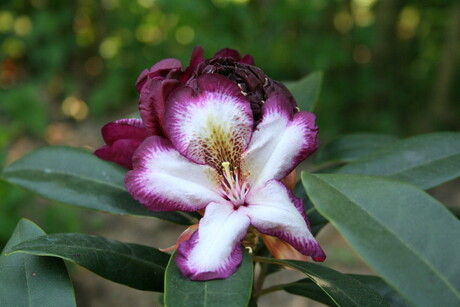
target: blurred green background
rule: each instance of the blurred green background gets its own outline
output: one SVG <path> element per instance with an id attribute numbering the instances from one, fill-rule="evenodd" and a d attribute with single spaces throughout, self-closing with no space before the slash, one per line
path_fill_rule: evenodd
<path id="1" fill-rule="evenodd" d="M 254 56 L 257 65 L 275 80 L 296 80 L 313 71 L 324 70 L 325 78 L 317 112 L 323 142 L 339 134 L 354 132 L 379 132 L 405 136 L 436 130 L 459 130 L 460 98 L 460 4 L 455 1 L 429 0 L 425 1 L 409 0 L 285 0 L 134 0 L 77 0 L 73 1 L 41 0 L 22 1 L 2 0 L 0 7 L 0 161 L 4 166 L 37 146 L 62 144 L 94 148 L 101 145 L 99 130 L 103 123 L 122 117 L 136 110 L 138 96 L 134 84 L 139 73 L 164 57 L 177 57 L 187 66 L 194 45 L 202 45 L 208 58 L 222 47 L 230 47 Z M 0 181 L 0 248 L 6 241 L 20 216 L 32 217 L 48 232 L 78 231 L 81 226 L 80 212 L 69 207 L 52 206 Z"/>

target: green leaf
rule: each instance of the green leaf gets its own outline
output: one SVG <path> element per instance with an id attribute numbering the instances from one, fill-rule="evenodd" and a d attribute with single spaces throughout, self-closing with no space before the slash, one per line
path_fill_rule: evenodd
<path id="1" fill-rule="evenodd" d="M 67 233 L 65 234 L 55 234 L 43 236 L 20 243 L 12 248 L 13 253 L 28 253 L 33 255 L 59 257 L 82 266 L 106 279 L 134 288 L 143 290 L 163 292 L 163 278 L 166 266 L 170 257 L 169 255 L 147 246 L 116 241 L 97 236 L 74 233 Z"/>
<path id="2" fill-rule="evenodd" d="M 45 147 L 34 151 L 10 165 L 2 171 L 1 176 L 9 182 L 56 202 L 104 212 L 139 216 L 156 217 L 180 224 L 193 224 L 191 215 L 180 212 L 154 212 L 147 209 L 133 199 L 124 186 L 124 179 L 126 170 L 113 163 L 101 160 L 89 152 L 71 147 L 55 146 L 51 147 Z"/>
<path id="3" fill-rule="evenodd" d="M 30 255 L 21 254 L 5 255 L 11 251 L 12 246 L 26 240 L 46 234 L 39 227 L 29 220 L 21 219 L 18 224 L 0 256 L 0 306 L 33 306 L 37 307 L 46 306 L 76 306 L 74 295 L 73 287 L 70 281 L 64 262 L 60 259 L 45 257 L 38 257 Z"/>
<path id="4" fill-rule="evenodd" d="M 271 258 L 255 257 L 256 261 L 271 263 L 273 263 L 286 266 L 299 271 L 305 274 L 316 285 L 320 288 L 322 292 L 326 294 L 329 299 L 324 301 L 333 306 L 389 306 L 380 295 L 355 279 L 339 272 L 324 266 L 310 262 L 290 260 L 283 260 Z"/>
<path id="5" fill-rule="evenodd" d="M 398 138 L 390 135 L 366 133 L 357 133 L 355 134 L 343 135 L 322 147 L 318 152 L 316 159 L 316 163 L 324 163 L 328 162 L 341 163 L 347 163 L 352 162 L 376 150 L 389 145 L 397 141 Z"/>
<path id="6" fill-rule="evenodd" d="M 372 289 L 382 296 L 391 306 L 396 307 L 407 307 L 411 306 L 398 292 L 391 287 L 381 278 L 377 276 L 356 274 L 346 274 L 349 276 L 359 281 Z"/>
<path id="7" fill-rule="evenodd" d="M 295 98 L 299 108 L 304 111 L 308 111 L 312 112 L 315 108 L 320 93 L 323 77 L 323 71 L 317 71 L 312 73 L 298 81 L 292 82 L 286 82 L 285 84 Z"/>
<path id="8" fill-rule="evenodd" d="M 302 184 L 299 180 L 296 185 L 294 191 L 294 195 L 299 198 L 303 200 L 305 211 L 307 215 L 308 219 L 310 223 L 310 228 L 312 233 L 316 238 L 316 236 L 322 228 L 328 224 L 328 220 L 321 215 L 313 205 L 308 197 Z"/>
<path id="9" fill-rule="evenodd" d="M 386 178 L 357 175 L 317 175 L 302 173 L 302 180 L 310 198 L 321 214 L 327 218 L 369 265 L 375 269 L 382 277 L 412 303 L 422 306 L 452 306 L 460 304 L 460 267 L 457 262 L 460 251 L 460 223 L 444 206 L 421 190 L 410 184 Z"/>
<path id="10" fill-rule="evenodd" d="M 194 306 L 199 307 L 205 306 L 210 307 L 217 306 L 234 307 L 247 306 L 251 296 L 253 277 L 253 270 L 252 257 L 246 252 L 244 252 L 242 263 L 238 269 L 233 275 L 226 279 L 213 280 L 207 281 L 192 281 L 182 275 L 175 263 L 175 254 L 171 259 L 166 270 L 165 285 L 165 293 L 164 295 L 166 307 L 179 307 L 183 306 L 190 307 Z"/>
<path id="11" fill-rule="evenodd" d="M 436 133 L 417 136 L 394 143 L 362 158 L 339 169 L 336 173 L 349 174 L 361 174 L 368 175 L 387 176 L 412 183 L 424 189 L 428 189 L 456 178 L 460 175 L 460 137 L 460 133 L 447 133 Z"/>
<path id="12" fill-rule="evenodd" d="M 380 277 L 368 275 L 346 274 L 348 276 L 357 280 L 368 287 L 372 289 L 382 297 L 390 306 L 397 307 L 409 307 L 410 305 L 393 289 L 384 282 Z M 327 305 L 330 306 L 335 306 L 335 304 L 327 294 L 320 289 L 311 279 L 303 279 L 296 282 L 288 284 L 283 288 L 286 292 L 297 295 L 307 297 Z"/>

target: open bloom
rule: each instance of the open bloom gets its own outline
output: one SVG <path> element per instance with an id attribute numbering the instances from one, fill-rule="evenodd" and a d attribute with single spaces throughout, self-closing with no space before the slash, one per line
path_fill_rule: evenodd
<path id="1" fill-rule="evenodd" d="M 183 274 L 193 280 L 205 280 L 228 277 L 235 272 L 242 259 L 241 243 L 251 225 L 261 233 L 280 238 L 302 253 L 318 261 L 325 260 L 325 254 L 311 233 L 301 200 L 294 197 L 289 189 L 280 181 L 317 148 L 315 116 L 308 112 L 295 112 L 290 96 L 273 92 L 260 102 L 260 114 L 254 111 L 253 103 L 245 90 L 230 78 L 214 72 L 194 76 L 188 75 L 189 85 L 179 85 L 168 96 L 159 120 L 163 132 L 147 137 L 134 152 L 132 168 L 127 174 L 125 181 L 128 191 L 147 208 L 156 211 L 193 211 L 204 210 L 204 215 L 199 224 L 198 230 L 186 241 L 180 244 L 177 252 L 176 263 Z"/>
<path id="2" fill-rule="evenodd" d="M 132 155 L 146 137 L 156 135 L 169 138 L 165 122 L 165 111 L 168 105 L 169 97 L 176 89 L 185 85 L 197 91 L 197 81 L 199 77 L 209 74 L 218 74 L 223 76 L 240 87 L 241 92 L 245 95 L 250 104 L 255 125 L 259 124 L 262 114 L 262 106 L 264 101 L 275 95 L 283 95 L 289 102 L 293 111 L 296 107 L 295 100 L 283 84 L 270 78 L 259 68 L 255 66 L 253 58 L 249 55 L 241 56 L 237 51 L 227 48 L 220 50 L 211 59 L 204 59 L 202 47 L 196 47 L 193 52 L 189 66 L 183 70 L 179 60 L 171 58 L 162 60 L 141 73 L 136 83 L 136 87 L 140 93 L 139 104 L 139 112 L 142 119 L 124 119 L 109 123 L 102 128 L 102 135 L 106 144 L 94 153 L 102 159 L 114 162 L 128 169 L 132 169 Z"/>

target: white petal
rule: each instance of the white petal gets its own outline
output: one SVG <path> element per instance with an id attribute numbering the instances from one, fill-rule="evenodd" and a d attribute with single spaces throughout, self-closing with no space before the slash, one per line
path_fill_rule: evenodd
<path id="1" fill-rule="evenodd" d="M 269 98 L 264 106 L 263 118 L 257 129 L 253 134 L 249 145 L 243 157 L 245 169 L 250 172 L 249 181 L 252 187 L 262 185 L 268 180 L 274 179 L 279 180 L 286 176 L 302 161 L 310 154 L 316 150 L 317 146 L 316 138 L 317 128 L 315 125 L 315 117 L 312 113 L 306 112 L 299 112 L 293 116 L 287 112 L 282 103 L 278 103 L 279 97 Z"/>
<path id="2" fill-rule="evenodd" d="M 245 210 L 235 210 L 230 203 L 212 203 L 207 206 L 204 217 L 200 220 L 199 227 L 190 240 L 182 243 L 179 247 L 176 262 L 182 273 L 193 280 L 206 280 L 220 278 L 227 278 L 235 272 L 242 259 L 242 252 L 240 244 L 246 234 L 249 224 L 249 219 L 245 213 Z"/>
<path id="3" fill-rule="evenodd" d="M 125 179 L 125 184 L 128 190 L 134 198 L 150 209 L 156 211 L 172 211 L 176 210 L 185 211 L 195 211 L 203 208 L 212 201 L 222 201 L 221 197 L 216 191 L 218 184 L 217 174 L 214 169 L 206 165 L 199 165 L 192 162 L 177 152 L 171 145 L 169 141 L 157 136 L 153 136 L 146 139 L 134 154 L 133 170 L 129 171 Z"/>
<path id="4" fill-rule="evenodd" d="M 287 242 L 303 254 L 317 258 L 316 260 L 324 260 L 325 255 L 321 248 L 311 233 L 309 229 L 303 207 L 302 201 L 294 197 L 286 187 L 279 181 L 271 180 L 266 185 L 250 191 L 247 197 L 247 213 L 251 221 L 251 225 L 261 232 L 268 235 L 275 236 Z"/>
<path id="5" fill-rule="evenodd" d="M 170 139 L 179 152 L 193 161 L 200 164 L 207 164 L 221 170 L 221 163 L 227 161 L 233 165 L 238 166 L 243 152 L 246 148 L 252 132 L 253 122 L 252 113 L 249 103 L 241 93 L 237 85 L 222 76 L 213 74 L 206 74 L 198 79 L 198 84 L 201 90 L 198 94 L 190 88 L 184 87 L 174 92 L 169 99 L 165 117 Z"/>

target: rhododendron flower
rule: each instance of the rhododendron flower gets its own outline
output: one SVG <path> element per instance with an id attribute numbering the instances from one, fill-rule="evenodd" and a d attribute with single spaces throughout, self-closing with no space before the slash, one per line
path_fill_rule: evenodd
<path id="1" fill-rule="evenodd" d="M 106 144 L 94 153 L 99 157 L 119 164 L 130 170 L 125 181 L 128 191 L 147 208 L 156 211 L 198 211 L 204 215 L 199 224 L 191 226 L 178 238 L 177 264 L 183 274 L 194 280 L 204 280 L 228 277 L 236 270 L 242 258 L 241 241 L 246 245 L 254 231 L 260 232 L 267 247 L 275 257 L 306 260 L 307 255 L 319 262 L 325 259 L 324 253 L 310 232 L 302 201 L 294 197 L 290 190 L 295 182 L 294 168 L 317 148 L 315 116 L 308 112 L 300 112 L 292 95 L 280 82 L 271 79 L 259 68 L 255 66 L 252 56 L 242 56 L 233 49 L 222 49 L 209 59 L 204 60 L 202 48 L 196 46 L 189 65 L 185 70 L 177 59 L 164 59 L 139 75 L 136 86 L 140 93 L 139 108 L 141 119 L 123 119 L 105 125 L 101 131 Z"/>
<path id="2" fill-rule="evenodd" d="M 128 172 L 125 181 L 128 191 L 147 208 L 157 211 L 193 211 L 204 210 L 204 217 L 200 220 L 198 229 L 190 238 L 179 245 L 176 262 L 183 275 L 193 280 L 205 280 L 228 277 L 235 272 L 242 259 L 241 243 L 251 225 L 261 233 L 280 238 L 305 255 L 312 256 L 314 260 L 324 261 L 325 254 L 310 232 L 302 201 L 296 198 L 281 181 L 286 176 L 317 147 L 315 117 L 309 112 L 294 113 L 291 102 L 284 95 L 273 95 L 263 103 L 260 122 L 256 125 L 250 102 L 237 84 L 218 74 L 207 74 L 197 77 L 194 86 L 181 86 L 169 95 L 164 114 L 163 127 L 168 137 L 149 136 L 134 153 L 132 170 Z"/>
<path id="3" fill-rule="evenodd" d="M 99 158 L 116 163 L 128 169 L 132 169 L 132 157 L 134 152 L 143 140 L 148 136 L 157 135 L 168 138 L 164 120 L 165 112 L 170 94 L 176 89 L 184 85 L 196 89 L 198 77 L 208 74 L 218 74 L 222 75 L 239 86 L 250 103 L 254 118 L 254 126 L 261 120 L 261 109 L 263 102 L 273 95 L 284 95 L 289 101 L 293 111 L 296 107 L 295 100 L 283 84 L 270 78 L 259 68 L 255 66 L 252 56 L 247 55 L 242 57 L 237 51 L 226 48 L 219 51 L 210 59 L 204 59 L 202 47 L 196 47 L 193 52 L 189 66 L 184 71 L 179 60 L 175 59 L 165 59 L 157 63 L 150 69 L 143 71 L 137 80 L 136 87 L 140 93 L 139 108 L 141 119 L 124 119 L 107 124 L 102 129 L 102 135 L 106 144 L 94 152 Z"/>

